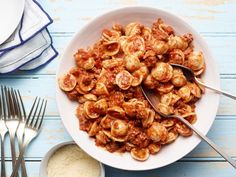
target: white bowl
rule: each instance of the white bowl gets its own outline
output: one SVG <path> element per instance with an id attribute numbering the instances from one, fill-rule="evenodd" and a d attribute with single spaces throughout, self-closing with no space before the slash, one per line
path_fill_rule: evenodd
<path id="1" fill-rule="evenodd" d="M 48 162 L 50 158 L 56 151 L 57 150 L 62 147 L 66 145 L 75 144 L 75 142 L 63 142 L 65 143 L 61 143 L 53 147 L 48 151 L 44 157 L 41 162 L 39 174 L 39 177 L 47 177 L 47 168 Z M 105 177 L 105 173 L 104 166 L 103 167 L 102 163 L 100 163 L 101 174 L 100 177 Z"/>
<path id="2" fill-rule="evenodd" d="M 58 69 L 56 79 L 75 65 L 74 62 L 73 55 L 77 50 L 79 48 L 85 48 L 91 45 L 100 38 L 102 29 L 111 27 L 114 22 L 118 22 L 125 25 L 131 22 L 138 21 L 145 25 L 151 26 L 154 21 L 159 17 L 163 19 L 168 24 L 172 26 L 178 34 L 193 33 L 195 50 L 202 50 L 206 60 L 206 71 L 203 77 L 203 80 L 210 85 L 219 89 L 219 75 L 217 69 L 216 63 L 208 46 L 201 36 L 190 26 L 180 18 L 168 12 L 158 9 L 146 7 L 130 7 L 125 8 L 115 10 L 98 17 L 93 20 L 77 33 L 75 35 L 65 50 Z M 72 102 L 68 99 L 66 95 L 62 92 L 57 83 L 56 90 L 56 98 L 60 115 L 67 130 L 77 144 L 86 152 L 94 158 L 110 166 L 122 169 L 131 170 L 145 170 L 157 168 L 173 163 L 189 153 L 191 151 L 200 143 L 200 138 L 195 135 L 188 138 L 179 137 L 175 142 L 167 146 L 163 147 L 161 151 L 156 155 L 152 155 L 149 159 L 144 162 L 135 161 L 128 153 L 121 154 L 115 153 L 111 153 L 95 145 L 94 140 L 90 138 L 87 134 L 79 129 L 79 122 L 75 115 L 75 110 L 78 103 Z M 196 110 L 198 119 L 194 126 L 204 134 L 207 134 L 215 118 L 219 102 L 219 95 L 206 89 L 206 92 L 197 104 Z"/>

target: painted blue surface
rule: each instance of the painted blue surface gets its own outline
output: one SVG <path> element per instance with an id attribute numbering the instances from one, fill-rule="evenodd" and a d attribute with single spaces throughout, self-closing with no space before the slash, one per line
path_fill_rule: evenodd
<path id="1" fill-rule="evenodd" d="M 182 17 L 198 31 L 206 40 L 216 57 L 218 63 L 221 76 L 221 88 L 236 94 L 236 57 L 235 53 L 236 49 L 235 41 L 236 37 L 236 17 L 235 13 L 236 5 L 236 0 L 157 0 L 89 0 L 85 1 L 79 0 L 40 0 L 38 1 L 50 15 L 55 22 L 48 28 L 53 38 L 56 49 L 61 53 L 75 32 L 92 19 L 103 12 L 116 8 L 133 5 L 145 5 L 165 9 Z M 0 76 L 0 84 L 5 84 L 20 89 L 28 109 L 33 100 L 35 95 L 46 97 L 49 101 L 45 122 L 42 133 L 31 145 L 26 154 L 27 169 L 30 177 L 39 177 L 39 171 L 40 161 L 46 152 L 53 146 L 58 143 L 72 140 L 64 128 L 60 119 L 56 105 L 55 96 L 55 77 L 56 69 L 61 57 L 57 57 L 56 59 L 44 67 L 31 72 L 18 72 L 2 76 Z M 210 176 L 219 177 L 236 177 L 236 171 L 206 144 L 202 142 L 196 149 L 179 161 L 166 167 L 154 170 L 142 172 L 132 172 L 116 169 L 106 166 L 106 177 L 206 177 Z M 208 135 L 214 141 L 227 152 L 236 158 L 236 102 L 227 98 L 221 97 L 220 105 L 216 119 Z M 11 169 L 9 142 L 7 137 L 6 150 L 8 175 Z"/>

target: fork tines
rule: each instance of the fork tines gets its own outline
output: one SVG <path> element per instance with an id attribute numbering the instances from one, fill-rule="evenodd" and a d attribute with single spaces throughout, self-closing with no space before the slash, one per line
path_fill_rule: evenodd
<path id="1" fill-rule="evenodd" d="M 13 93 L 16 106 L 17 106 L 17 110 L 20 120 L 24 122 L 26 118 L 26 113 L 22 99 L 21 95 L 18 89 L 13 91 L 15 92 Z"/>
<path id="2" fill-rule="evenodd" d="M 26 115 L 24 108 L 23 103 L 19 90 L 16 91 L 16 90 L 10 87 L 2 86 L 1 85 L 2 98 L 3 96 L 2 100 L 3 104 L 7 105 L 4 107 L 7 107 L 3 110 L 6 116 L 7 115 L 11 120 L 12 116 L 20 116 L 21 119 L 23 119 L 27 116 Z M 22 116 L 23 115 L 25 116 Z"/>
<path id="3" fill-rule="evenodd" d="M 3 87 L 2 85 L 1 87 L 0 102 L 0 117 L 1 119 L 5 119 L 6 111 L 5 105 L 5 101 Z"/>
<path id="4" fill-rule="evenodd" d="M 47 104 L 47 100 L 39 98 L 40 97 L 36 97 L 34 101 L 33 105 L 31 109 L 27 119 L 26 121 L 26 125 L 33 128 L 37 130 L 41 128 L 42 123 L 44 116 Z"/>

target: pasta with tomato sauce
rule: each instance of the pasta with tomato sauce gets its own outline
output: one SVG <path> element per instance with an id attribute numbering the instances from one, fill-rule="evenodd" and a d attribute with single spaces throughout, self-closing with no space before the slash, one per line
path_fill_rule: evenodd
<path id="1" fill-rule="evenodd" d="M 161 19 L 157 19 L 151 27 L 145 26 L 137 22 L 132 22 L 125 26 L 118 24 L 114 24 L 111 29 L 104 29 L 99 40 L 93 45 L 85 49 L 79 49 L 74 55 L 75 67 L 59 78 L 59 86 L 66 94 L 70 100 L 79 102 L 76 112 L 80 125 L 80 129 L 87 132 L 89 137 L 94 138 L 97 146 L 103 147 L 110 152 L 129 152 L 133 158 L 139 161 L 146 161 L 151 154 L 157 154 L 165 145 L 174 142 L 180 136 L 188 137 L 192 135 L 192 130 L 176 119 L 172 118 L 168 119 L 162 117 L 157 113 L 153 109 L 145 98 L 141 91 L 140 86 L 142 84 L 146 87 L 155 91 L 160 97 L 159 110 L 165 114 L 176 114 L 182 116 L 191 123 L 197 122 L 197 117 L 195 111 L 195 104 L 201 97 L 205 90 L 194 83 L 189 82 L 184 75 L 182 70 L 178 68 L 173 68 L 170 63 L 180 64 L 188 67 L 192 69 L 196 76 L 200 78 L 205 69 L 204 57 L 202 51 L 195 51 L 192 42 L 194 37 L 190 34 L 176 35 L 174 29 Z"/>

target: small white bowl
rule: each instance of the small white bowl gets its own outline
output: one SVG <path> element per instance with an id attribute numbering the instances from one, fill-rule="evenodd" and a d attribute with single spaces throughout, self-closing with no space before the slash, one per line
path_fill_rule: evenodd
<path id="1" fill-rule="evenodd" d="M 53 147 L 48 151 L 44 157 L 41 162 L 39 174 L 39 177 L 47 177 L 47 168 L 48 162 L 50 158 L 54 153 L 55 152 L 60 148 L 66 145 L 75 144 L 76 146 L 76 143 L 72 141 L 68 142 L 61 143 Z M 100 172 L 100 177 L 105 177 L 105 170 L 103 164 L 99 162 L 100 166 L 101 174 Z"/>

